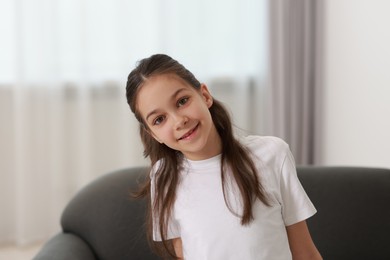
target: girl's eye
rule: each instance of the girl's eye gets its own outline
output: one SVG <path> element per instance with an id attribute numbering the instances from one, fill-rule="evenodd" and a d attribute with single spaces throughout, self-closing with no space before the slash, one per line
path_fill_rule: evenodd
<path id="1" fill-rule="evenodd" d="M 184 97 L 184 98 L 179 99 L 177 103 L 178 108 L 179 107 L 184 105 L 188 102 L 189 98 L 188 97 Z"/>
<path id="2" fill-rule="evenodd" d="M 159 116 L 153 120 L 153 125 L 159 125 L 163 122 L 164 118 L 164 116 Z"/>

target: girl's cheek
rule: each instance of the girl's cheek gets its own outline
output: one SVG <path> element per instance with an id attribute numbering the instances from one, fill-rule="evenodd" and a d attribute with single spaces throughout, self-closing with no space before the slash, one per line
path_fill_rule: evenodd
<path id="1" fill-rule="evenodd" d="M 164 129 L 159 129 L 161 130 L 160 132 L 161 136 L 166 137 L 172 136 L 171 130 L 170 132 L 169 129 L 165 124 L 163 128 Z"/>

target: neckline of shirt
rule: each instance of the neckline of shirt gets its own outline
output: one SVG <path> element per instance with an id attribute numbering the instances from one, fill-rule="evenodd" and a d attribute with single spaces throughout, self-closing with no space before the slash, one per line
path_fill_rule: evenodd
<path id="1" fill-rule="evenodd" d="M 187 163 L 190 168 L 195 170 L 200 169 L 206 169 L 212 167 L 218 166 L 219 168 L 221 157 L 223 155 L 219 154 L 217 155 L 207 159 L 201 160 L 192 160 L 185 158 L 186 163 Z"/>

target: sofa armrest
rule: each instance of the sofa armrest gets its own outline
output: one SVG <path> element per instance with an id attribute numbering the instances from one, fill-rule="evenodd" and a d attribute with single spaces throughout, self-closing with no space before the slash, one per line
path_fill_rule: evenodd
<path id="1" fill-rule="evenodd" d="M 97 259 L 88 244 L 84 242 L 81 238 L 73 234 L 69 233 L 59 233 L 48 241 L 41 249 L 38 253 L 32 260 L 54 260 L 52 259 L 61 260 L 70 260 L 68 259 L 77 260 L 97 260 Z"/>

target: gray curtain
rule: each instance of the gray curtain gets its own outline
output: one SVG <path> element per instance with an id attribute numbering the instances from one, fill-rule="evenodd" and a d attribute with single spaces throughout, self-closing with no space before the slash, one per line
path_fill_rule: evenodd
<path id="1" fill-rule="evenodd" d="M 268 121 L 270 134 L 283 138 L 289 144 L 297 164 L 314 164 L 319 156 L 317 149 L 320 132 L 320 114 L 321 106 L 320 102 L 321 82 L 320 76 L 321 58 L 322 13 L 323 9 L 318 0 L 269 0 L 269 16 L 270 25 L 269 30 L 270 41 L 269 45 L 270 53 L 270 72 L 268 108 L 270 109 Z"/>

